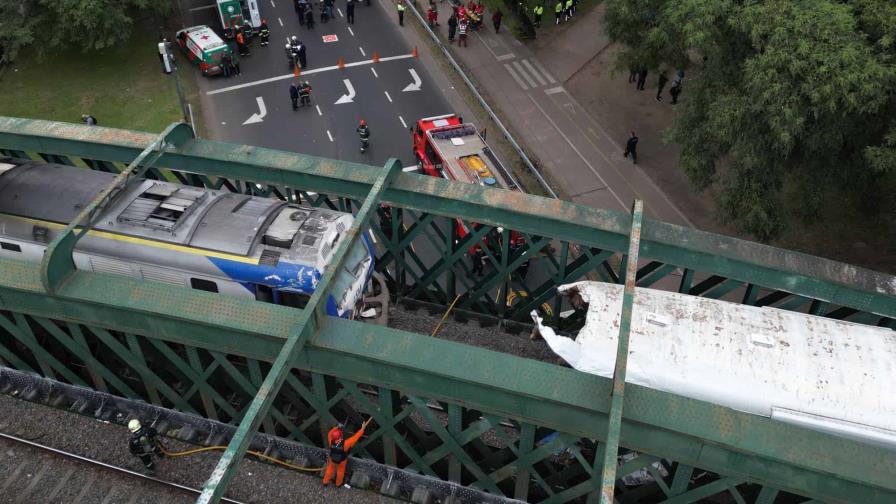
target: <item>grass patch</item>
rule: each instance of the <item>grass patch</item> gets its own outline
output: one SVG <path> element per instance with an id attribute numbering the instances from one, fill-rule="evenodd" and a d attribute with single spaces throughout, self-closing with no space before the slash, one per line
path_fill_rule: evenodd
<path id="1" fill-rule="evenodd" d="M 138 23 L 131 38 L 110 49 L 86 53 L 76 49 L 65 50 L 38 60 L 31 50 L 23 52 L 15 63 L 11 64 L 0 78 L 4 98 L 0 104 L 0 115 L 69 122 L 80 122 L 80 114 L 87 113 L 97 117 L 99 125 L 160 133 L 169 123 L 182 120 L 173 78 L 161 72 L 157 51 L 157 32 L 142 31 Z M 193 108 L 194 116 L 198 116 L 198 93 L 192 65 L 178 53 L 178 64 L 185 93 Z"/>

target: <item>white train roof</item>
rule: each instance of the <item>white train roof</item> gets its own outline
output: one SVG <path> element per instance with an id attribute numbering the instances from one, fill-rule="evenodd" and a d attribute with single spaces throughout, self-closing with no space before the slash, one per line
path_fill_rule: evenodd
<path id="1" fill-rule="evenodd" d="M 637 288 L 634 300 L 626 381 L 764 416 L 881 445 L 896 447 L 896 331 L 765 307 L 761 308 L 646 288 Z M 574 340 L 557 335 L 548 327 L 540 326 L 544 338 L 555 352 L 580 371 L 607 377 L 613 376 L 624 286 L 597 282 L 582 282 L 559 287 L 562 292 L 575 288 L 589 304 L 585 326 Z"/>

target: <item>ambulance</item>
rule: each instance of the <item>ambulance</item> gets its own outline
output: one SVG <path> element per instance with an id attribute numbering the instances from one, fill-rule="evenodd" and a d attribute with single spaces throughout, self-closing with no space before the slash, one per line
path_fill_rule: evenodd
<path id="1" fill-rule="evenodd" d="M 246 21 L 252 32 L 244 32 L 244 36 L 248 37 L 258 33 L 262 21 L 259 10 L 257 0 L 216 0 L 217 12 L 221 23 L 224 36 L 227 40 L 236 37 L 236 30 L 245 26 Z"/>
<path id="2" fill-rule="evenodd" d="M 226 53 L 233 55 L 231 48 L 208 26 L 195 26 L 178 31 L 176 35 L 176 41 L 191 62 L 198 65 L 204 76 L 215 75 L 224 72 L 221 63 L 222 55 Z"/>

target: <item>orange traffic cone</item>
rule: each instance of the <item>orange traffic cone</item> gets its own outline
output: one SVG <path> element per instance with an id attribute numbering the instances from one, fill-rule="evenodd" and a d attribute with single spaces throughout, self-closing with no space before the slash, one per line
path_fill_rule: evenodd
<path id="1" fill-rule="evenodd" d="M 412 52 L 412 56 L 416 58 L 419 57 L 418 50 L 416 46 L 415 46 Z"/>
<path id="2" fill-rule="evenodd" d="M 378 53 L 379 52 L 375 51 L 372 58 L 373 63 L 377 63 L 379 62 L 379 58 Z"/>
<path id="3" fill-rule="evenodd" d="M 293 73 L 296 78 L 300 77 L 301 71 L 300 73 L 300 68 L 297 64 L 296 66 L 295 64 Z"/>
<path id="4" fill-rule="evenodd" d="M 339 57 L 337 66 L 340 70 L 344 69 L 345 66 L 343 57 Z"/>

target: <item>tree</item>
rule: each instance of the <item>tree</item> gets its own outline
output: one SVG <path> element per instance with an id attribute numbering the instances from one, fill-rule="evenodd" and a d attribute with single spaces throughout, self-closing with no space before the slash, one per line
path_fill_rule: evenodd
<path id="1" fill-rule="evenodd" d="M 894 55 L 896 8 L 889 0 L 608 0 L 606 22 L 610 38 L 626 44 L 617 64 L 623 67 L 692 67 L 685 83 L 688 99 L 667 134 L 667 139 L 682 146 L 680 163 L 697 189 L 716 188 L 721 217 L 765 241 L 782 230 L 781 187 L 786 179 L 798 185 L 803 217 L 815 216 L 822 203 L 821 194 L 830 186 L 862 191 L 874 190 L 876 180 L 896 166 L 896 109 Z"/>
<path id="2" fill-rule="evenodd" d="M 163 13 L 171 11 L 171 1 L 161 0 L 0 0 L 0 46 L 8 59 L 12 60 L 22 48 L 33 45 L 40 51 L 52 50 L 63 47 L 77 47 L 86 50 L 99 50 L 110 46 L 129 37 L 133 26 L 133 15 L 142 10 Z"/>

